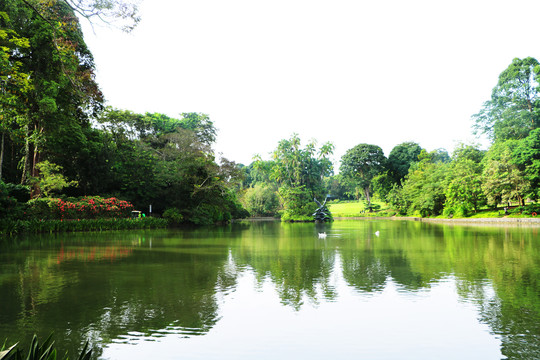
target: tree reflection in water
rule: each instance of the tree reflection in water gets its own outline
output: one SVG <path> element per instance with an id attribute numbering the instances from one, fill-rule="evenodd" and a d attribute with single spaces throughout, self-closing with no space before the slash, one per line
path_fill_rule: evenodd
<path id="1" fill-rule="evenodd" d="M 207 334 L 220 320 L 220 303 L 235 291 L 240 274 L 252 273 L 258 286 L 271 283 L 282 304 L 298 312 L 305 306 L 316 307 L 323 302 L 340 301 L 335 279 L 343 279 L 348 286 L 364 296 L 383 292 L 390 281 L 402 291 L 413 292 L 428 289 L 443 279 L 455 278 L 456 289 L 462 301 L 475 304 L 481 322 L 486 323 L 502 342 L 501 353 L 511 359 L 540 358 L 540 239 L 537 228 L 450 226 L 401 221 L 349 221 L 324 225 L 328 238 L 319 239 L 314 224 L 244 223 L 227 226 L 186 230 L 51 236 L 4 241 L 0 243 L 0 292 L 3 298 L 0 313 L 0 337 L 28 343 L 34 331 L 44 338 L 53 330 L 59 347 L 73 353 L 90 337 L 98 356 L 103 345 L 115 342 L 133 343 L 141 339 L 154 339 L 172 334 L 185 337 Z"/>

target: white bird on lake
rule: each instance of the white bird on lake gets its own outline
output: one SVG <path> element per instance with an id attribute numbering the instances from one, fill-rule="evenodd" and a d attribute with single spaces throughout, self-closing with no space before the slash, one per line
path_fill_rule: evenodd
<path id="1" fill-rule="evenodd" d="M 379 232 L 379 231 L 376 231 L 375 234 L 378 238 L 380 233 Z"/>
<path id="2" fill-rule="evenodd" d="M 318 233 L 319 240 L 320 239 L 322 239 L 327 237 L 327 235 L 324 231 L 323 233 Z"/>

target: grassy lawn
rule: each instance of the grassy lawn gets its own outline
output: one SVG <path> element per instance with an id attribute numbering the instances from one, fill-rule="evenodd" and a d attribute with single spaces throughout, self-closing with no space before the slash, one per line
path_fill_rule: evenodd
<path id="1" fill-rule="evenodd" d="M 391 216 L 395 215 L 395 212 L 391 211 L 386 203 L 378 201 L 372 201 L 372 205 L 375 209 L 374 212 L 370 213 L 365 209 L 365 203 L 362 199 L 361 201 L 337 201 L 328 203 L 327 205 L 333 217 L 353 217 L 376 216 Z"/>
<path id="2" fill-rule="evenodd" d="M 387 217 L 396 215 L 396 212 L 385 203 L 377 200 L 371 202 L 374 207 L 374 211 L 370 213 L 365 209 L 365 203 L 363 200 L 359 201 L 338 201 L 329 202 L 327 205 L 334 218 L 361 217 Z M 509 211 L 509 215 L 505 215 L 503 209 L 494 210 L 485 208 L 480 210 L 477 214 L 470 215 L 465 218 L 501 218 L 505 217 L 514 218 L 522 218 L 531 217 L 531 210 L 522 214 L 518 210 L 516 206 L 513 206 Z M 440 215 L 435 218 L 448 218 L 444 215 Z M 420 214 L 412 215 L 420 218 Z M 453 218 L 460 218 L 462 217 L 456 216 Z M 539 215 L 540 211 L 536 210 Z"/>

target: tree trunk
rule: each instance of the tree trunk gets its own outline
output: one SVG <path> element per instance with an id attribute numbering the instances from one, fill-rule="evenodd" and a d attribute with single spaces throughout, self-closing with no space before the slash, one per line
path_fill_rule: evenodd
<path id="1" fill-rule="evenodd" d="M 21 177 L 21 184 L 26 184 L 28 180 L 28 178 L 30 171 L 30 139 L 29 141 L 30 135 L 29 128 L 30 127 L 26 126 L 25 150 L 23 164 L 23 169 Z"/>
<path id="2" fill-rule="evenodd" d="M 32 187 L 30 195 L 32 199 L 39 197 L 41 194 L 41 190 L 38 183 L 37 179 L 39 176 L 39 171 L 37 165 L 40 161 L 40 154 L 38 146 L 38 142 L 34 139 L 34 145 L 32 150 L 29 142 L 30 134 L 29 126 L 27 129 L 27 136 L 25 150 L 26 152 L 24 161 L 25 165 L 23 175 L 25 182 L 28 182 L 28 176 L 32 177 Z M 43 128 L 40 128 L 38 124 L 34 124 L 34 136 L 40 136 L 43 131 Z"/>
<path id="3" fill-rule="evenodd" d="M 2 179 L 3 159 L 4 157 L 4 144 L 5 134 L 6 133 L 2 132 L 2 136 L 0 148 L 0 182 Z"/>
<path id="4" fill-rule="evenodd" d="M 364 190 L 364 194 L 366 199 L 368 208 L 370 213 L 373 212 L 371 208 L 371 201 L 369 191 L 369 187 L 365 187 L 363 190 Z"/>
<path id="5" fill-rule="evenodd" d="M 37 146 L 38 145 L 34 145 L 33 158 L 31 171 L 31 175 L 33 179 L 37 179 L 39 176 L 39 171 L 36 165 L 39 163 L 40 159 L 40 155 Z M 41 190 L 38 182 L 37 181 L 33 181 L 33 183 L 31 193 L 31 198 L 33 199 L 39 197 L 41 194 Z"/>

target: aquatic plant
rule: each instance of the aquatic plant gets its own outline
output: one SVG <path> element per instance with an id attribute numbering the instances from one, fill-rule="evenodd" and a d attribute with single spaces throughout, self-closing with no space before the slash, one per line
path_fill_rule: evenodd
<path id="1" fill-rule="evenodd" d="M 5 342 L 0 352 L 0 360 L 54 360 L 59 359 L 68 360 L 67 354 L 61 358 L 57 356 L 57 351 L 54 345 L 51 334 L 41 345 L 36 335 L 33 338 L 27 354 L 25 356 L 20 348 L 19 348 L 17 343 L 6 349 L 5 346 Z M 88 350 L 88 341 L 78 357 L 78 360 L 89 360 L 91 356 L 92 350 Z"/>

